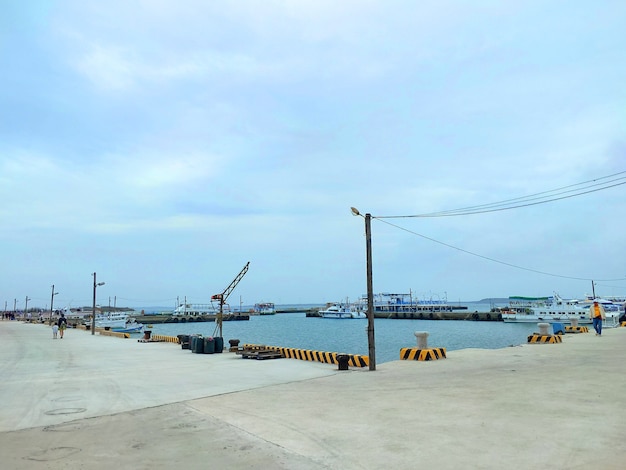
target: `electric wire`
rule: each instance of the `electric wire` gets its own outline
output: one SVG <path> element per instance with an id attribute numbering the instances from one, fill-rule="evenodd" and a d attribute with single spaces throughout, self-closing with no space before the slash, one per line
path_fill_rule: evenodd
<path id="1" fill-rule="evenodd" d="M 623 281 L 623 278 L 611 279 L 593 279 L 561 275 L 538 270 L 524 267 L 510 263 L 502 261 L 483 255 L 472 252 L 424 235 L 392 223 L 386 220 L 381 220 L 380 218 L 372 216 L 372 219 L 378 220 L 383 223 L 416 236 L 447 247 L 482 259 L 514 268 L 526 271 L 549 276 L 554 277 L 574 280 L 607 282 L 614 281 Z"/>
<path id="2" fill-rule="evenodd" d="M 403 231 L 452 249 L 495 263 L 530 272 L 559 278 L 593 282 L 598 281 L 602 282 L 623 281 L 623 278 L 611 279 L 592 279 L 556 274 L 529 268 L 502 261 L 448 244 L 397 225 L 382 219 L 403 218 L 416 218 L 437 217 L 471 215 L 481 213 L 501 211 L 541 204 L 583 195 L 626 184 L 626 171 L 616 173 L 571 185 L 530 195 L 497 202 L 451 210 L 414 215 L 384 216 L 371 216 L 371 218 Z M 357 215 L 363 216 L 357 212 L 352 211 Z"/>
<path id="3" fill-rule="evenodd" d="M 607 189 L 626 184 L 626 171 L 622 171 L 614 174 L 591 180 L 526 196 L 506 200 L 498 202 L 428 213 L 413 215 L 405 215 L 377 216 L 377 219 L 443 217 L 458 216 L 501 211 L 547 203 L 583 195 Z"/>

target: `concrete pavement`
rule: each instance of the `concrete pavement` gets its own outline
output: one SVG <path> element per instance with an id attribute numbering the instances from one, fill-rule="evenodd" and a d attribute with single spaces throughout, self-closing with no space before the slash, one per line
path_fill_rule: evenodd
<path id="1" fill-rule="evenodd" d="M 171 343 L 141 343 L 70 329 L 63 340 L 53 340 L 48 326 L 4 321 L 0 322 L 0 403 L 0 454 L 3 468 L 124 469 L 207 468 L 213 466 L 232 469 L 339 469 L 490 468 L 622 469 L 626 455 L 626 415 L 622 399 L 626 390 L 626 328 L 606 330 L 601 338 L 591 333 L 566 336 L 562 344 L 534 344 L 495 350 L 450 351 L 446 360 L 427 362 L 400 361 L 378 364 L 375 373 L 363 368 L 340 371 L 333 365 L 285 359 L 260 361 L 244 360 L 232 353 L 198 355 Z M 252 343 L 255 338 L 239 338 Z"/>

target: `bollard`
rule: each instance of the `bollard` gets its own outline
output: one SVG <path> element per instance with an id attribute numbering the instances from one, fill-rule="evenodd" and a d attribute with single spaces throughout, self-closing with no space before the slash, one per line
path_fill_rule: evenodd
<path id="1" fill-rule="evenodd" d="M 240 340 L 238 339 L 230 339 L 229 341 L 228 339 L 229 345 L 229 352 L 237 352 L 238 350 L 238 346 L 240 342 Z"/>
<path id="2" fill-rule="evenodd" d="M 349 370 L 349 369 L 348 365 L 350 356 L 346 354 L 339 354 L 335 357 L 337 357 L 338 366 L 338 370 Z"/>
<path id="3" fill-rule="evenodd" d="M 415 332 L 414 335 L 416 336 L 417 342 L 417 348 L 421 350 L 428 349 L 427 340 L 427 338 L 429 334 L 428 332 Z"/>
<path id="4" fill-rule="evenodd" d="M 539 335 L 546 336 L 553 334 L 549 331 L 550 325 L 549 323 L 538 323 L 537 325 L 539 329 Z"/>
<path id="5" fill-rule="evenodd" d="M 569 319 L 572 327 L 577 327 L 579 319 L 577 317 L 573 317 Z"/>
<path id="6" fill-rule="evenodd" d="M 144 340 L 150 340 L 151 336 L 151 330 L 144 330 Z"/>

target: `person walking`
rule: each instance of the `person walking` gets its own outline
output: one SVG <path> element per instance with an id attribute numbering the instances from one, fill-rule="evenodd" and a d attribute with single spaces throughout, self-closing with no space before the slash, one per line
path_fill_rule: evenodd
<path id="1" fill-rule="evenodd" d="M 592 321 L 594 330 L 596 331 L 596 336 L 600 336 L 602 332 L 602 322 L 605 318 L 605 311 L 601 303 L 596 300 L 595 299 L 590 308 L 590 314 Z"/>
<path id="2" fill-rule="evenodd" d="M 61 313 L 57 323 L 59 331 L 60 339 L 63 339 L 65 328 L 66 330 L 67 324 L 67 320 L 64 315 L 64 313 Z"/>

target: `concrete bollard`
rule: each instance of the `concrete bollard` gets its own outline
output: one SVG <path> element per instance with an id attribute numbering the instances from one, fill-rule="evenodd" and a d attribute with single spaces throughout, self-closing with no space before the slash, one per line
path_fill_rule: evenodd
<path id="1" fill-rule="evenodd" d="M 550 325 L 549 323 L 538 323 L 539 333 L 540 335 L 545 336 L 546 336 L 553 334 L 549 331 Z"/>
<path id="2" fill-rule="evenodd" d="M 414 335 L 416 336 L 417 342 L 417 348 L 422 350 L 424 349 L 428 349 L 427 340 L 427 338 L 429 334 L 428 332 L 415 332 Z"/>
<path id="3" fill-rule="evenodd" d="M 573 317 L 569 319 L 572 327 L 577 327 L 579 319 L 577 317 Z"/>

